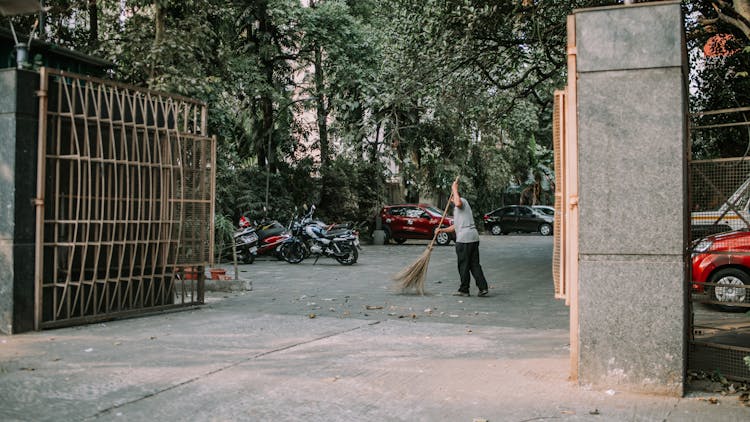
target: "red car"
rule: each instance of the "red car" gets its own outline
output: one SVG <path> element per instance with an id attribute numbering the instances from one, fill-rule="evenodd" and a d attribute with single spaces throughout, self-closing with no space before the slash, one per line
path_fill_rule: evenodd
<path id="1" fill-rule="evenodd" d="M 439 227 L 446 227 L 453 224 L 453 219 L 447 215 L 440 226 L 440 222 L 443 211 L 438 209 L 431 205 L 427 204 L 400 204 L 396 205 L 385 206 L 380 213 L 383 230 L 385 231 L 386 240 L 392 239 L 397 243 L 402 244 L 408 239 L 432 239 L 435 229 Z M 440 233 L 436 239 L 436 243 L 441 246 L 449 244 L 451 240 L 455 240 L 455 233 Z"/>
<path id="2" fill-rule="evenodd" d="M 750 231 L 734 231 L 726 233 L 709 236 L 695 242 L 693 246 L 692 263 L 692 277 L 694 290 L 698 292 L 708 292 L 710 300 L 716 302 L 718 307 L 724 310 L 750 310 L 748 307 L 724 305 L 721 303 L 750 304 Z"/>

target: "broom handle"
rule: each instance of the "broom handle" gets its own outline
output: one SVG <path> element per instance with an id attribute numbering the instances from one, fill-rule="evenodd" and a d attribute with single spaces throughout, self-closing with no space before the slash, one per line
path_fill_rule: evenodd
<path id="1" fill-rule="evenodd" d="M 441 227 L 448 210 L 452 201 L 453 196 L 453 192 L 451 190 L 451 194 L 445 208 L 440 220 L 438 227 L 439 228 Z M 432 249 L 436 240 L 437 235 L 437 231 L 436 230 L 429 246 L 429 249 Z M 459 180 L 460 176 L 458 174 L 455 180 L 456 182 Z"/>

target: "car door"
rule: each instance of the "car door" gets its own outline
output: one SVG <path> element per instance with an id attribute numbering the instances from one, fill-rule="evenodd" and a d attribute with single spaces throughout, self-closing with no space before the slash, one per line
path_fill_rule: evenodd
<path id="1" fill-rule="evenodd" d="M 392 207 L 387 210 L 386 215 L 384 222 L 385 225 L 390 231 L 391 236 L 395 238 L 403 234 L 405 221 L 403 214 L 405 209 L 402 207 Z"/>
<path id="2" fill-rule="evenodd" d="M 529 232 L 537 231 L 538 221 L 538 217 L 530 207 L 520 206 L 516 208 L 518 213 L 517 224 L 518 230 Z"/>
<path id="3" fill-rule="evenodd" d="M 517 207 L 511 206 L 500 210 L 498 219 L 500 223 L 502 228 L 505 233 L 518 230 L 517 223 Z"/>
<path id="4" fill-rule="evenodd" d="M 419 213 L 415 212 L 416 217 L 414 221 L 415 230 L 415 234 L 417 234 L 421 237 L 427 238 L 431 238 L 433 235 L 433 231 L 440 219 L 432 216 L 426 209 L 422 207 L 418 207 Z"/>
<path id="5" fill-rule="evenodd" d="M 409 237 L 424 237 L 423 228 L 425 224 L 423 223 L 422 219 L 422 215 L 424 212 L 421 208 L 414 206 L 405 207 L 404 218 L 404 231 L 409 233 Z"/>

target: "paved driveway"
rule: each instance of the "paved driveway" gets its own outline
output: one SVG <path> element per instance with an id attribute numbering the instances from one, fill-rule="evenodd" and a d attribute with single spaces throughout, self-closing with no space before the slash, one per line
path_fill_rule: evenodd
<path id="1" fill-rule="evenodd" d="M 525 328 L 568 329 L 568 309 L 563 302 L 554 299 L 551 271 L 552 237 L 530 235 L 488 236 L 481 236 L 480 247 L 481 262 L 490 286 L 489 297 L 476 297 L 477 289 L 472 280 L 472 297 L 452 297 L 459 285 L 454 246 L 434 247 L 428 269 L 425 297 L 395 289 L 389 277 L 410 264 L 424 252 L 428 242 L 410 241 L 402 245 L 363 246 L 358 263 L 352 266 L 343 266 L 334 260 L 322 257 L 315 265 L 310 258 L 295 266 L 272 259 L 260 259 L 253 264 L 239 266 L 241 278 L 250 278 L 253 282 L 253 292 L 242 295 L 222 295 L 227 296 L 241 296 L 248 309 L 257 312 L 381 320 L 386 319 L 411 319 L 423 321 Z"/>
<path id="2" fill-rule="evenodd" d="M 719 397 L 720 407 L 702 399 L 634 395 L 616 391 L 592 391 L 568 382 L 569 365 L 567 308 L 553 299 L 550 277 L 551 237 L 521 236 L 482 237 L 482 261 L 491 286 L 490 297 L 451 297 L 457 286 L 453 247 L 434 249 L 425 297 L 392 291 L 388 277 L 410 263 L 424 250 L 425 244 L 366 246 L 357 265 L 346 267 L 327 259 L 295 266 L 280 262 L 264 261 L 241 267 L 253 281 L 254 291 L 208 294 L 206 306 L 185 311 L 0 338 L 0 421 L 314 421 L 337 422 L 366 421 L 524 421 L 552 419 L 606 421 L 661 421 L 746 420 L 747 412 L 734 397 Z"/>

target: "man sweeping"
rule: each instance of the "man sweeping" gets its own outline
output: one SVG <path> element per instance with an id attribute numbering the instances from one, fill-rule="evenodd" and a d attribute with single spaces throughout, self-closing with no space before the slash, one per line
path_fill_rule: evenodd
<path id="1" fill-rule="evenodd" d="M 460 286 L 454 296 L 469 296 L 471 275 L 472 275 L 479 290 L 478 296 L 488 296 L 488 284 L 481 268 L 479 254 L 479 234 L 475 225 L 471 208 L 467 200 L 459 195 L 458 187 L 459 183 L 457 178 L 453 183 L 451 200 L 454 206 L 453 218 L 455 223 L 448 227 L 437 229 L 436 232 L 455 232 L 456 236 L 455 244 L 458 264 L 458 270 L 460 278 Z"/>

